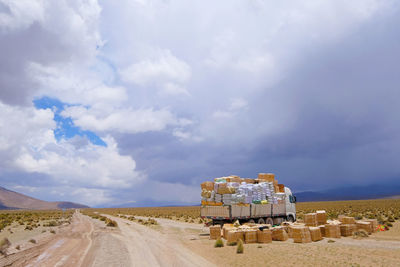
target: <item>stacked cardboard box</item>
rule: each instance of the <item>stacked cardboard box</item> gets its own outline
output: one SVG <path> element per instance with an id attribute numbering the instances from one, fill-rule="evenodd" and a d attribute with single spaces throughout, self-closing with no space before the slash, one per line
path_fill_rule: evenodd
<path id="1" fill-rule="evenodd" d="M 292 237 L 294 241 L 294 243 L 311 243 L 312 241 L 310 231 L 308 227 L 302 226 L 295 226 L 291 228 L 292 233 Z"/>
<path id="2" fill-rule="evenodd" d="M 358 221 L 356 222 L 357 228 L 358 230 L 362 229 L 368 232 L 368 234 L 371 234 L 373 231 L 372 227 L 372 223 L 371 222 L 363 221 Z"/>
<path id="3" fill-rule="evenodd" d="M 372 232 L 376 232 L 378 227 L 378 223 L 377 219 L 366 219 L 362 221 L 369 222 L 371 223 L 372 231 Z"/>
<path id="4" fill-rule="evenodd" d="M 227 240 L 228 245 L 230 243 L 232 243 L 237 242 L 237 238 L 238 236 L 236 234 L 236 230 L 232 229 L 231 231 L 231 228 L 228 232 L 227 230 L 224 238 Z"/>
<path id="5" fill-rule="evenodd" d="M 273 182 L 275 179 L 275 175 L 271 173 L 259 173 L 258 175 L 258 179 L 261 180 L 268 182 Z"/>
<path id="6" fill-rule="evenodd" d="M 325 210 L 318 210 L 316 211 L 317 217 L 317 221 L 318 225 L 325 225 L 327 222 L 327 216 Z"/>
<path id="7" fill-rule="evenodd" d="M 228 231 L 231 231 L 236 229 L 233 224 L 224 224 L 222 230 L 222 237 L 226 239 L 227 239 L 227 235 Z"/>
<path id="8" fill-rule="evenodd" d="M 201 183 L 201 189 L 204 189 L 208 191 L 213 191 L 214 189 L 214 182 L 208 181 Z"/>
<path id="9" fill-rule="evenodd" d="M 340 225 L 338 224 L 326 224 L 325 227 L 325 236 L 329 238 L 340 238 L 341 236 Z"/>
<path id="10" fill-rule="evenodd" d="M 352 236 L 354 231 L 358 230 L 357 229 L 357 228 L 356 224 L 341 224 L 340 226 L 341 236 L 347 237 L 348 236 Z"/>
<path id="11" fill-rule="evenodd" d="M 236 230 L 237 240 L 241 239 L 244 243 L 245 238 L 244 233 L 244 231 L 242 230 Z"/>
<path id="12" fill-rule="evenodd" d="M 314 242 L 319 241 L 323 239 L 320 228 L 318 227 L 309 227 L 310 234 L 311 236 L 311 240 Z"/>
<path id="13" fill-rule="evenodd" d="M 285 186 L 282 184 L 278 184 L 278 190 L 279 188 L 278 192 L 283 193 L 285 193 Z"/>
<path id="14" fill-rule="evenodd" d="M 257 233 L 257 237 L 258 243 L 271 243 L 272 241 L 272 234 L 271 230 L 267 229 L 263 229 L 265 230 L 258 230 Z"/>
<path id="15" fill-rule="evenodd" d="M 344 217 L 340 217 L 339 221 L 340 219 L 340 223 L 341 222 L 344 224 L 355 224 L 356 222 L 356 221 L 354 217 L 342 216 Z"/>
<path id="16" fill-rule="evenodd" d="M 322 237 L 326 237 L 325 230 L 325 225 L 320 225 L 318 226 L 320 229 Z"/>
<path id="17" fill-rule="evenodd" d="M 257 230 L 253 229 L 249 229 L 244 232 L 244 239 L 246 240 L 244 240 L 246 244 L 249 243 L 257 243 Z"/>
<path id="18" fill-rule="evenodd" d="M 233 175 L 226 177 L 215 178 L 213 182 L 208 181 L 201 184 L 202 191 L 201 194 L 202 197 L 201 202 L 203 206 L 210 205 L 215 206 L 237 204 L 266 204 L 270 203 L 274 204 L 278 204 L 278 195 L 279 191 L 284 191 L 284 185 L 278 186 L 273 174 L 260 174 L 258 179 L 245 178 L 243 179 L 237 176 L 233 176 Z"/>
<path id="19" fill-rule="evenodd" d="M 289 238 L 287 233 L 284 228 L 277 226 L 279 227 L 276 227 L 272 228 L 272 240 L 279 241 L 285 241 Z"/>
<path id="20" fill-rule="evenodd" d="M 304 221 L 307 227 L 308 226 L 314 226 L 312 227 L 318 226 L 317 219 L 317 213 L 309 213 L 304 215 Z"/>
<path id="21" fill-rule="evenodd" d="M 221 229 L 220 225 L 216 225 L 214 226 L 210 226 L 210 239 L 214 239 L 215 240 L 221 238 Z"/>

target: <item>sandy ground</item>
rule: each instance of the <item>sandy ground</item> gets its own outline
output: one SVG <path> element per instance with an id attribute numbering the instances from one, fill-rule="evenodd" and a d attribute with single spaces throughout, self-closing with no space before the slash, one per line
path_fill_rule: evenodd
<path id="1" fill-rule="evenodd" d="M 155 226 L 145 226 L 125 219 L 108 216 L 118 222 L 119 228 L 105 227 L 104 222 L 92 219 L 79 213 L 74 213 L 71 225 L 57 228 L 57 234 L 39 233 L 37 237 L 38 243 L 34 244 L 21 240 L 22 244 L 21 251 L 10 249 L 10 256 L 0 258 L 0 266 L 98 266 L 102 267 L 117 266 L 264 266 L 400 266 L 400 222 L 395 223 L 393 228 L 389 231 L 374 234 L 368 238 L 357 240 L 350 237 L 337 239 L 332 243 L 328 243 L 328 239 L 308 244 L 296 244 L 290 239 L 284 242 L 274 241 L 269 244 L 245 244 L 244 254 L 236 254 L 236 247 L 213 248 L 214 241 L 210 240 L 203 225 L 190 223 L 178 222 L 166 219 L 156 219 L 159 225 Z"/>
<path id="2" fill-rule="evenodd" d="M 267 244 L 245 244 L 245 249 L 244 254 L 236 254 L 236 247 L 212 248 L 213 242 L 206 237 L 201 237 L 198 239 L 185 242 L 193 251 L 211 260 L 215 264 L 219 266 L 327 266 L 400 266 L 400 222 L 396 222 L 391 231 L 376 233 L 364 239 L 354 239 L 351 237 L 343 237 L 339 239 L 330 239 L 336 241 L 332 243 L 328 243 L 329 238 L 325 238 L 324 240 L 307 244 L 295 244 L 292 239 L 283 242 L 277 241 Z"/>

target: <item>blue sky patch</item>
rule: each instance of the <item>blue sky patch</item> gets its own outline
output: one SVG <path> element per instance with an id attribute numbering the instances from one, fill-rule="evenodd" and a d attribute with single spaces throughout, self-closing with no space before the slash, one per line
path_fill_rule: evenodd
<path id="1" fill-rule="evenodd" d="M 105 142 L 97 135 L 91 131 L 83 130 L 79 127 L 75 125 L 70 117 L 64 118 L 61 114 L 65 107 L 72 106 L 71 104 L 64 103 L 57 99 L 47 97 L 43 97 L 33 101 L 36 108 L 39 109 L 44 109 L 51 108 L 54 112 L 54 119 L 57 124 L 57 129 L 54 130 L 54 135 L 58 142 L 61 139 L 69 139 L 77 135 L 80 136 L 85 136 L 93 144 L 103 146 L 107 146 Z"/>

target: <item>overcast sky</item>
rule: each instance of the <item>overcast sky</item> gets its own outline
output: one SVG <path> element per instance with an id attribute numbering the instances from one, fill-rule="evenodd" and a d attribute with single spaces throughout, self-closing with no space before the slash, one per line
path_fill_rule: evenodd
<path id="1" fill-rule="evenodd" d="M 255 178 L 259 172 L 274 172 L 280 182 L 297 191 L 326 189 L 338 186 L 397 182 L 400 178 L 400 13 L 398 1 L 359 0 L 283 1 L 243 0 L 210 1 L 164 0 L 78 1 L 26 0 L 0 0 L 0 186 L 46 200 L 68 200 L 96 206 L 143 202 L 192 204 L 199 202 L 199 184 L 205 180 L 232 174 Z"/>

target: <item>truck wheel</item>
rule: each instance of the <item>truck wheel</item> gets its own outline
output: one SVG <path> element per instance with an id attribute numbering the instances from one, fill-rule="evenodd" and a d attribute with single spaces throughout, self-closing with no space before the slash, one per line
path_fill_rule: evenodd
<path id="1" fill-rule="evenodd" d="M 294 221 L 294 217 L 291 215 L 290 215 L 287 217 L 287 221 L 293 223 Z"/>
<path id="2" fill-rule="evenodd" d="M 252 219 L 251 219 L 247 222 L 250 223 L 254 223 L 256 222 Z"/>
<path id="3" fill-rule="evenodd" d="M 273 219 L 271 218 L 267 218 L 266 221 L 267 224 L 273 225 Z"/>
<path id="4" fill-rule="evenodd" d="M 265 224 L 265 222 L 263 218 L 260 218 L 257 223 L 260 224 Z"/>

